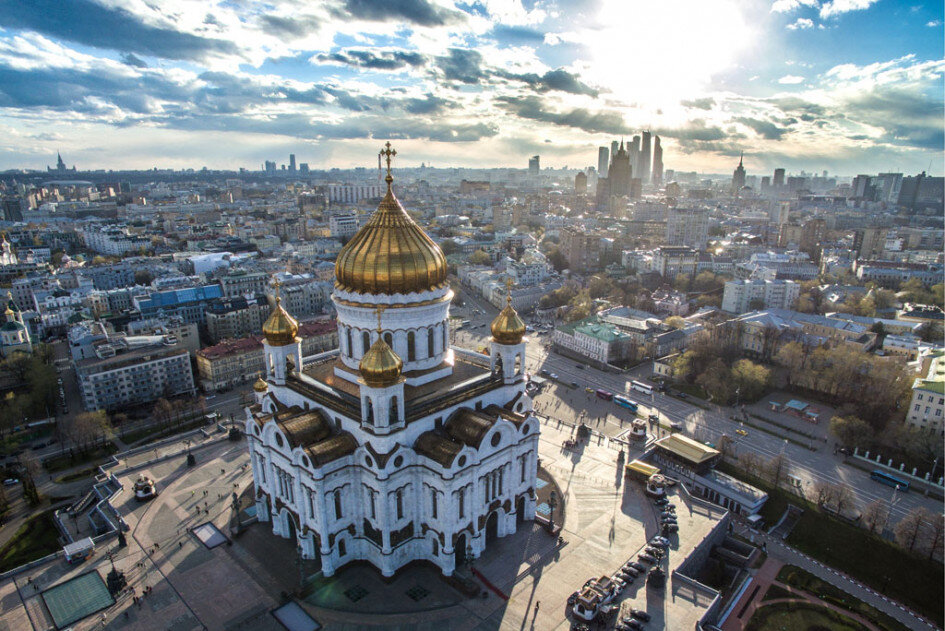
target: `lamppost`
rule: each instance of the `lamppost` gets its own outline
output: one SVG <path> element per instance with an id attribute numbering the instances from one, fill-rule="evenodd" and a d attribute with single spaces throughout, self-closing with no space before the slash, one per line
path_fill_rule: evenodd
<path id="1" fill-rule="evenodd" d="M 891 498 L 889 502 L 889 507 L 886 514 L 881 534 L 884 534 L 889 521 L 890 516 L 893 509 L 899 502 L 898 493 L 900 489 L 900 485 L 897 484 L 894 489 Z"/>
<path id="2" fill-rule="evenodd" d="M 549 516 L 549 524 L 553 530 L 554 525 L 553 518 L 554 514 L 554 510 L 558 504 L 557 493 L 553 490 L 552 490 L 549 497 L 548 504 L 550 509 Z"/>

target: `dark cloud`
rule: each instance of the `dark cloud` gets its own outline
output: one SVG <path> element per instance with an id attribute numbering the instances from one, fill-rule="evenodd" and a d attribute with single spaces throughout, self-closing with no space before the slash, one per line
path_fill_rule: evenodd
<path id="1" fill-rule="evenodd" d="M 316 61 L 324 63 L 337 63 L 361 68 L 381 70 L 397 70 L 408 66 L 417 67 L 424 65 L 428 59 L 420 53 L 402 50 L 380 51 L 349 49 L 343 51 L 327 54 L 320 54 L 315 57 Z"/>
<path id="2" fill-rule="evenodd" d="M 312 17 L 294 18 L 285 17 L 270 15 L 263 15 L 260 19 L 260 25 L 265 32 L 271 35 L 285 37 L 294 37 L 299 38 L 308 35 L 314 31 L 317 31 L 319 24 L 318 20 Z"/>
<path id="3" fill-rule="evenodd" d="M 461 13 L 438 6 L 426 0 L 345 0 L 344 5 L 345 12 L 340 12 L 339 17 L 343 17 L 375 21 L 401 21 L 405 20 L 420 26 L 439 26 L 459 22 L 464 19 Z"/>
<path id="4" fill-rule="evenodd" d="M 598 96 L 599 92 L 580 81 L 577 76 L 562 69 L 556 69 L 543 74 L 535 85 L 541 91 L 555 90 L 575 94 L 580 94 L 594 96 Z"/>
<path id="5" fill-rule="evenodd" d="M 743 124 L 750 128 L 765 139 L 774 140 L 780 140 L 784 134 L 790 131 L 771 122 L 748 117 L 737 117 L 732 120 Z"/>
<path id="6" fill-rule="evenodd" d="M 134 67 L 141 68 L 145 68 L 149 67 L 147 63 L 132 53 L 123 53 L 120 58 L 122 63 Z"/>
<path id="7" fill-rule="evenodd" d="M 714 99 L 709 97 L 690 100 L 685 100 L 681 101 L 681 104 L 686 107 L 706 110 L 710 110 L 714 107 L 716 103 Z"/>
<path id="8" fill-rule="evenodd" d="M 544 108 L 545 101 L 535 96 L 529 96 L 524 98 L 508 97 L 497 97 L 496 101 L 512 113 L 522 118 L 550 123 L 555 125 L 580 129 L 590 133 L 598 133 L 623 134 L 628 133 L 630 129 L 620 114 L 615 112 L 593 112 L 583 108 L 575 108 L 562 112 L 551 111 Z"/>
<path id="9" fill-rule="evenodd" d="M 76 42 L 88 46 L 172 59 L 200 60 L 215 54 L 234 54 L 238 52 L 237 46 L 229 41 L 201 37 L 171 29 L 144 24 L 134 15 L 124 10 L 105 7 L 91 0 L 0 0 L 0 27 L 31 30 L 59 39 Z"/>
<path id="10" fill-rule="evenodd" d="M 707 142 L 717 141 L 725 138 L 729 135 L 720 128 L 716 126 L 707 126 L 705 121 L 701 119 L 695 119 L 680 127 L 672 128 L 661 128 L 653 130 L 655 134 L 676 139 L 682 141 Z"/>
<path id="11" fill-rule="evenodd" d="M 450 102 L 442 98 L 428 94 L 423 98 L 411 98 L 404 101 L 404 108 L 408 113 L 417 114 L 430 114 L 442 111 Z"/>
<path id="12" fill-rule="evenodd" d="M 823 115 L 827 110 L 821 105 L 806 101 L 801 98 L 792 96 L 782 97 L 767 99 L 765 102 L 773 104 L 785 113 L 794 114 Z"/>
<path id="13" fill-rule="evenodd" d="M 482 55 L 476 51 L 466 49 L 450 48 L 447 55 L 436 58 L 436 64 L 440 69 L 447 80 L 456 81 L 467 84 L 475 84 L 487 77 L 482 67 L 483 61 Z"/>
<path id="14" fill-rule="evenodd" d="M 492 28 L 491 34 L 495 39 L 501 43 L 526 44 L 539 44 L 544 42 L 545 33 L 541 31 L 527 27 L 521 26 L 510 26 L 498 24 Z"/>

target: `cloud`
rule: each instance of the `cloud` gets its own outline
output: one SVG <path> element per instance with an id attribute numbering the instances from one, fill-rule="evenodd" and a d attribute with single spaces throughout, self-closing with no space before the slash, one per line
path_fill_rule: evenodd
<path id="1" fill-rule="evenodd" d="M 941 26 L 944 23 L 940 20 L 932 20 L 926 23 L 927 28 L 928 27 L 933 28 Z"/>
<path id="2" fill-rule="evenodd" d="M 502 43 L 531 44 L 540 44 L 544 42 L 547 34 L 544 31 L 524 26 L 512 26 L 499 23 L 494 26 L 491 33 L 496 40 Z"/>
<path id="3" fill-rule="evenodd" d="M 582 108 L 572 108 L 565 111 L 555 111 L 544 108 L 546 101 L 535 96 L 520 97 L 500 96 L 495 100 L 512 113 L 521 118 L 549 123 L 554 125 L 579 129 L 589 133 L 605 133 L 617 135 L 629 133 L 630 128 L 626 123 L 621 114 L 611 111 L 595 112 Z"/>
<path id="4" fill-rule="evenodd" d="M 134 67 L 141 68 L 145 68 L 149 67 L 147 63 L 132 53 L 122 53 L 120 58 L 122 63 Z"/>
<path id="5" fill-rule="evenodd" d="M 803 76 L 793 75 L 786 75 L 777 80 L 779 84 L 790 85 L 798 84 L 804 82 L 805 78 Z"/>
<path id="6" fill-rule="evenodd" d="M 697 109 L 710 110 L 715 106 L 715 100 L 710 97 L 680 101 L 683 106 Z"/>
<path id="7" fill-rule="evenodd" d="M 404 20 L 417 25 L 431 27 L 457 23 L 463 21 L 463 13 L 444 8 L 427 0 L 345 0 L 343 5 L 347 15 L 342 13 L 338 16 L 373 21 L 391 22 Z"/>
<path id="8" fill-rule="evenodd" d="M 653 130 L 655 134 L 665 137 L 674 138 L 681 141 L 708 142 L 721 140 L 728 135 L 720 127 L 707 125 L 706 121 L 702 119 L 694 119 L 681 126 L 657 128 Z"/>
<path id="9" fill-rule="evenodd" d="M 814 26 L 814 22 L 812 20 L 805 18 L 798 18 L 795 22 L 787 25 L 786 28 L 790 30 L 800 30 L 812 28 Z"/>
<path id="10" fill-rule="evenodd" d="M 849 12 L 867 9 L 879 0 L 832 0 L 824 4 L 820 9 L 820 16 L 825 19 L 834 16 Z"/>
<path id="11" fill-rule="evenodd" d="M 483 59 L 482 54 L 477 51 L 466 49 L 450 48 L 445 56 L 436 57 L 436 64 L 440 69 L 447 80 L 456 81 L 467 84 L 476 84 L 486 76 L 482 68 Z"/>
<path id="12" fill-rule="evenodd" d="M 818 0 L 775 0 L 772 5 L 771 12 L 782 13 L 789 13 L 801 7 L 815 7 L 819 6 Z"/>
<path id="13" fill-rule="evenodd" d="M 145 24 L 134 15 L 122 9 L 105 7 L 91 0 L 33 0 L 26 2 L 15 0 L 3 0 L 0 4 L 0 26 L 15 29 L 25 29 L 88 46 L 177 60 L 202 60 L 211 56 L 237 54 L 239 49 L 235 44 L 229 41 L 202 37 L 173 29 Z"/>
<path id="14" fill-rule="evenodd" d="M 269 14 L 265 14 L 260 17 L 259 23 L 263 31 L 271 35 L 278 37 L 286 37 L 301 38 L 317 31 L 320 23 L 318 19 L 312 16 L 304 17 L 285 17 Z"/>
<path id="15" fill-rule="evenodd" d="M 402 50 L 375 50 L 348 49 L 328 54 L 318 54 L 311 60 L 322 63 L 334 63 L 375 70 L 396 70 L 408 67 L 417 67 L 422 66 L 428 61 L 425 56 L 417 52 Z"/>
<path id="16" fill-rule="evenodd" d="M 577 76 L 563 69 L 555 69 L 547 72 L 540 76 L 533 73 L 518 74 L 500 71 L 496 71 L 496 76 L 513 81 L 521 81 L 531 86 L 538 92 L 559 91 L 579 95 L 598 96 L 599 91 L 594 89 L 580 81 Z"/>
<path id="17" fill-rule="evenodd" d="M 763 138 L 770 140 L 781 140 L 782 136 L 789 130 L 780 127 L 770 122 L 748 117 L 736 117 L 734 121 L 741 123 L 750 128 Z"/>

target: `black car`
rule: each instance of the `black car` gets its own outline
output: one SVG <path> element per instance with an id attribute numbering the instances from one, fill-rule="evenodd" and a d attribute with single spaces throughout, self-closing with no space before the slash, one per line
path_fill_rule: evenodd
<path id="1" fill-rule="evenodd" d="M 663 534 L 677 533 L 679 529 L 678 524 L 674 523 L 663 523 Z"/>
<path id="2" fill-rule="evenodd" d="M 574 604 L 577 600 L 579 596 L 579 592 L 575 591 L 568 597 L 567 602 L 568 607 L 570 607 L 574 605 Z"/>
<path id="3" fill-rule="evenodd" d="M 654 563 L 658 560 L 653 556 L 649 554 L 643 553 L 638 555 L 638 560 L 649 563 Z"/>
<path id="4" fill-rule="evenodd" d="M 646 567 L 640 563 L 636 561 L 633 561 L 628 563 L 629 566 L 638 572 L 642 572 L 646 571 Z"/>
<path id="5" fill-rule="evenodd" d="M 621 621 L 625 629 L 629 629 L 635 631 L 639 631 L 645 628 L 644 627 L 643 623 L 638 620 L 632 618 L 624 617 Z"/>
<path id="6" fill-rule="evenodd" d="M 650 554 L 655 556 L 662 553 L 662 549 L 651 545 L 647 545 L 645 549 L 646 553 Z"/>
<path id="7" fill-rule="evenodd" d="M 624 580 L 628 584 L 632 583 L 636 575 L 632 573 L 628 570 L 620 570 L 617 574 L 620 579 Z"/>
<path id="8" fill-rule="evenodd" d="M 661 507 L 666 505 L 670 502 L 669 501 L 666 497 L 660 497 L 654 501 L 655 504 Z"/>
<path id="9" fill-rule="evenodd" d="M 637 609 L 630 609 L 630 615 L 634 618 L 647 622 L 651 620 L 651 616 L 645 611 Z"/>

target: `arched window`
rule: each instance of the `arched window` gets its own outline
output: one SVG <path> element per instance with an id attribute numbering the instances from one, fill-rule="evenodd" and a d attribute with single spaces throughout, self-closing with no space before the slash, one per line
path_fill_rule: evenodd
<path id="1" fill-rule="evenodd" d="M 416 350 L 415 346 L 416 344 L 415 333 L 411 330 L 407 335 L 407 356 L 408 361 L 416 361 Z"/>
<path id="2" fill-rule="evenodd" d="M 346 327 L 346 349 L 349 357 L 353 357 L 353 349 L 351 329 Z"/>
<path id="3" fill-rule="evenodd" d="M 389 423 L 392 424 L 397 423 L 399 419 L 398 398 L 395 396 L 390 399 L 389 416 Z"/>
<path id="4" fill-rule="evenodd" d="M 396 510 L 396 519 L 403 519 L 403 490 L 397 490 L 395 498 Z"/>
<path id="5" fill-rule="evenodd" d="M 383 335 L 384 339 L 388 346 L 389 346 L 393 349 L 393 344 L 392 335 L 390 332 L 385 332 Z"/>
<path id="6" fill-rule="evenodd" d="M 370 333 L 367 331 L 362 331 L 362 355 L 368 351 L 371 345 Z"/>
<path id="7" fill-rule="evenodd" d="M 427 349 L 428 357 L 433 357 L 435 353 L 435 343 L 434 332 L 433 327 L 427 330 L 428 334 L 427 345 Z"/>
<path id="8" fill-rule="evenodd" d="M 342 509 L 341 490 L 335 490 L 333 494 L 334 505 L 335 519 L 342 519 Z"/>
<path id="9" fill-rule="evenodd" d="M 365 422 L 370 425 L 374 425 L 374 421 L 373 414 L 374 416 L 372 400 L 369 397 L 367 400 Z"/>

